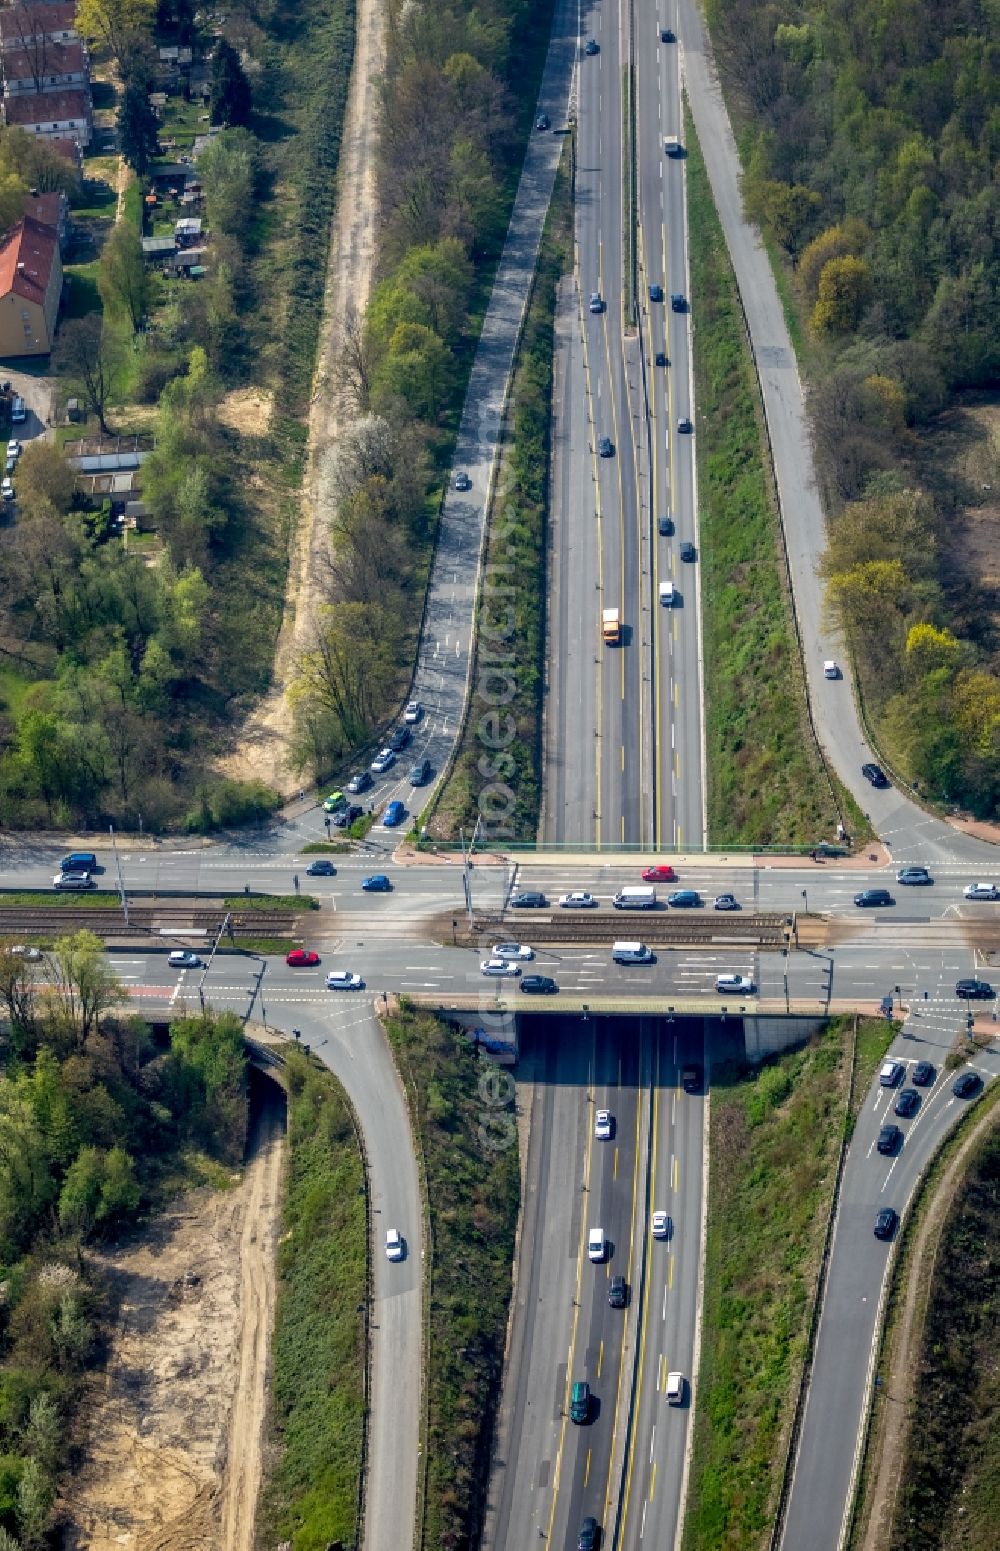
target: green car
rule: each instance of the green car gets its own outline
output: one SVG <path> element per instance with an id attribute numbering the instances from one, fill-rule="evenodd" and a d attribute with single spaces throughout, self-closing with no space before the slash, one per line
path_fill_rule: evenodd
<path id="1" fill-rule="evenodd" d="M 346 806 L 347 800 L 343 792 L 338 790 L 330 794 L 324 801 L 322 806 L 325 812 L 330 813 L 338 812 Z"/>
<path id="2" fill-rule="evenodd" d="M 584 1424 L 588 1421 L 590 1408 L 590 1393 L 589 1384 L 583 1380 L 573 1384 L 571 1393 L 570 1410 L 570 1418 L 573 1423 Z"/>

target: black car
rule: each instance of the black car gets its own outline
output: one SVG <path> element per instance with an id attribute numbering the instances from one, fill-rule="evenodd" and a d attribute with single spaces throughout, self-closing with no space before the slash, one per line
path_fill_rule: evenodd
<path id="1" fill-rule="evenodd" d="M 431 765 L 429 759 L 425 758 L 414 765 L 411 769 L 409 778 L 412 786 L 420 786 L 427 783 L 431 774 Z"/>
<path id="2" fill-rule="evenodd" d="M 892 1155 L 896 1152 L 902 1137 L 902 1133 L 899 1127 L 892 1122 L 881 1126 L 878 1136 L 877 1149 L 880 1154 Z"/>
<path id="3" fill-rule="evenodd" d="M 577 1541 L 577 1551 L 596 1551 L 598 1543 L 598 1523 L 592 1516 L 588 1516 L 582 1522 Z"/>
<path id="4" fill-rule="evenodd" d="M 613 456 L 615 451 L 613 442 L 606 436 L 601 436 L 598 442 L 598 452 L 600 457 L 605 458 L 609 458 Z"/>
<path id="5" fill-rule="evenodd" d="M 686 301 L 683 293 L 672 293 L 670 298 L 671 302 L 671 307 L 674 312 L 684 312 L 686 307 Z"/>
<path id="6" fill-rule="evenodd" d="M 549 129 L 551 121 L 548 114 L 544 113 L 540 113 L 535 120 L 535 127 L 537 131 L 544 131 Z"/>
<path id="7" fill-rule="evenodd" d="M 363 879 L 361 885 L 362 890 L 366 892 L 390 892 L 392 888 L 391 880 L 384 874 L 374 874 Z"/>
<path id="8" fill-rule="evenodd" d="M 369 771 L 365 770 L 359 772 L 352 777 L 347 784 L 347 790 L 353 794 L 359 794 L 369 789 L 373 784 L 373 779 Z"/>
<path id="9" fill-rule="evenodd" d="M 700 1091 L 702 1079 L 702 1072 L 700 1066 L 692 1063 L 682 1068 L 681 1079 L 684 1090 L 689 1093 L 696 1093 Z"/>
<path id="10" fill-rule="evenodd" d="M 589 56 L 596 56 L 599 52 L 599 46 L 596 40 L 591 37 L 587 41 L 584 47 L 585 54 Z"/>
<path id="11" fill-rule="evenodd" d="M 681 544 L 679 553 L 681 561 L 688 562 L 694 562 L 696 558 L 696 551 L 695 546 L 691 541 L 686 541 Z"/>
<path id="12" fill-rule="evenodd" d="M 664 294 L 662 285 L 653 282 L 649 287 L 649 297 L 651 302 L 662 302 Z"/>
<path id="13" fill-rule="evenodd" d="M 658 531 L 661 536 L 671 536 L 674 532 L 674 524 L 672 518 L 668 515 L 659 516 L 658 523 Z"/>
<path id="14" fill-rule="evenodd" d="M 410 729 L 405 724 L 397 727 L 393 732 L 388 742 L 388 746 L 394 753 L 398 753 L 409 744 L 411 737 Z"/>
<path id="15" fill-rule="evenodd" d="M 608 1300 L 610 1307 L 617 1309 L 623 1309 L 627 1306 L 628 1296 L 628 1285 L 624 1276 L 616 1275 L 611 1278 L 609 1289 Z"/>
<path id="16" fill-rule="evenodd" d="M 987 982 L 972 978 L 963 978 L 956 983 L 955 990 L 956 996 L 963 999 L 985 999 L 992 998 L 994 994 L 994 988 Z"/>
<path id="17" fill-rule="evenodd" d="M 925 886 L 933 884 L 933 879 L 926 868 L 922 866 L 908 866 L 899 870 L 896 875 L 896 881 L 902 885 L 915 886 Z"/>
<path id="18" fill-rule="evenodd" d="M 936 1070 L 930 1062 L 920 1061 L 915 1066 L 911 1075 L 911 1081 L 918 1086 L 929 1086 L 934 1082 L 936 1075 Z"/>
<path id="19" fill-rule="evenodd" d="M 893 1208 L 883 1208 L 875 1215 L 874 1232 L 877 1238 L 885 1240 L 891 1239 L 895 1231 L 898 1220 L 897 1214 Z"/>
<path id="20" fill-rule="evenodd" d="M 331 861 L 324 859 L 316 859 L 309 864 L 306 869 L 307 876 L 332 876 L 336 874 L 336 869 L 334 865 Z"/>
<path id="21" fill-rule="evenodd" d="M 887 788 L 890 783 L 884 772 L 877 764 L 867 763 L 862 766 L 862 773 L 874 788 Z"/>
<path id="22" fill-rule="evenodd" d="M 541 891 L 520 891 L 511 897 L 510 904 L 512 908 L 545 908 L 548 904 L 546 897 Z"/>
<path id="23" fill-rule="evenodd" d="M 862 891 L 854 896 L 854 905 L 861 908 L 890 906 L 894 904 L 894 899 L 886 889 L 876 888 L 871 888 Z"/>
<path id="24" fill-rule="evenodd" d="M 558 992 L 558 985 L 553 978 L 543 975 L 526 975 L 520 981 L 520 991 L 531 994 L 552 994 Z"/>
<path id="25" fill-rule="evenodd" d="M 894 1113 L 903 1118 L 910 1118 L 916 1112 L 921 1098 L 913 1087 L 903 1089 L 899 1094 L 894 1107 Z"/>
<path id="26" fill-rule="evenodd" d="M 669 364 L 667 356 L 664 351 L 657 351 L 655 354 L 655 365 L 658 367 L 665 367 Z"/>
<path id="27" fill-rule="evenodd" d="M 690 418 L 686 416 L 678 417 L 677 426 L 678 434 L 689 434 L 693 431 L 693 426 Z"/>
<path id="28" fill-rule="evenodd" d="M 952 1086 L 952 1091 L 955 1096 L 961 1098 L 967 1098 L 976 1094 L 981 1086 L 981 1079 L 976 1072 L 967 1071 L 960 1074 L 955 1080 Z"/>
<path id="29" fill-rule="evenodd" d="M 332 817 L 332 824 L 340 830 L 348 827 L 363 815 L 364 810 L 360 805 L 350 804 Z"/>
<path id="30" fill-rule="evenodd" d="M 675 33 L 668 27 L 661 28 L 660 37 L 662 42 L 667 43 L 675 41 Z"/>

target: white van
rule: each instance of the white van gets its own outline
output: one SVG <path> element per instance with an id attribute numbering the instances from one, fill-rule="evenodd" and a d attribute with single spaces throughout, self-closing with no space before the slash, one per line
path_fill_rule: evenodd
<path id="1" fill-rule="evenodd" d="M 677 600 L 677 591 L 672 582 L 668 581 L 660 581 L 658 589 L 660 605 L 666 607 L 673 607 Z"/>
<path id="2" fill-rule="evenodd" d="M 640 942 L 617 941 L 613 943 L 612 954 L 613 962 L 621 964 L 648 963 L 655 963 L 655 956 L 649 947 Z"/>
<path id="3" fill-rule="evenodd" d="M 657 904 L 656 891 L 654 887 L 646 885 L 624 886 L 613 896 L 612 903 L 615 909 L 655 909 Z"/>
<path id="4" fill-rule="evenodd" d="M 26 408 L 24 398 L 18 395 L 14 395 L 12 400 L 11 413 L 11 420 L 13 424 L 20 424 L 26 422 Z"/>
<path id="5" fill-rule="evenodd" d="M 666 1394 L 668 1404 L 675 1405 L 681 1404 L 683 1400 L 685 1383 L 684 1376 L 679 1372 L 668 1372 Z"/>
<path id="6" fill-rule="evenodd" d="M 607 1244 L 604 1230 L 600 1227 L 589 1229 L 587 1251 L 589 1261 L 596 1263 L 602 1262 L 606 1259 Z"/>

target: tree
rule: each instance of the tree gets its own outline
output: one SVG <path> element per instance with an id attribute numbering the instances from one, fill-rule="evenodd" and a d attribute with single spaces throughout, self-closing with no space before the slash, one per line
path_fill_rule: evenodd
<path id="1" fill-rule="evenodd" d="M 14 1038 L 15 1048 L 23 1049 L 33 1037 L 35 1026 L 36 993 L 33 973 L 30 966 L 23 957 L 12 952 L 10 943 L 0 944 L 0 1003 L 4 1007 Z"/>
<path id="2" fill-rule="evenodd" d="M 61 515 L 65 515 L 71 508 L 75 489 L 75 473 L 56 444 L 36 438 L 26 445 L 20 458 L 17 471 L 19 508 L 29 510 L 38 503 L 44 502 Z"/>
<path id="3" fill-rule="evenodd" d="M 63 157 L 44 140 L 18 126 L 0 130 L 0 168 L 19 177 L 27 189 L 33 188 L 41 192 L 61 191 L 71 197 L 78 189 L 79 177 L 74 165 Z"/>
<path id="4" fill-rule="evenodd" d="M 98 1221 L 103 1224 L 114 1223 L 130 1216 L 138 1207 L 141 1197 L 141 1191 L 135 1176 L 135 1160 L 120 1146 L 114 1146 L 106 1156 L 97 1215 Z"/>
<path id="5" fill-rule="evenodd" d="M 119 148 L 124 159 L 140 177 L 145 174 L 158 149 L 158 120 L 144 80 L 131 81 L 125 86 L 118 116 Z"/>
<path id="6" fill-rule="evenodd" d="M 845 334 L 856 328 L 871 298 L 872 282 L 869 266 L 862 259 L 849 255 L 829 260 L 824 266 L 820 276 L 817 301 L 811 316 L 813 330 L 819 334 Z"/>
<path id="7" fill-rule="evenodd" d="M 101 316 L 89 314 L 82 318 L 70 320 L 61 329 L 55 354 L 58 369 L 78 383 L 90 411 L 97 416 L 102 433 L 108 434 L 107 407 L 118 380 L 119 362 L 113 339 L 104 328 Z"/>
<path id="8" fill-rule="evenodd" d="M 245 128 L 226 129 L 210 141 L 199 158 L 198 172 L 203 188 L 207 219 L 214 232 L 229 235 L 241 241 L 244 237 L 253 214 L 255 189 L 259 157 L 259 149 L 257 139 Z"/>
<path id="9" fill-rule="evenodd" d="M 113 56 L 124 79 L 130 61 L 138 49 L 151 38 L 156 14 L 157 0 L 77 0 L 77 27 L 85 38 L 102 43 Z"/>
<path id="10" fill-rule="evenodd" d="M 226 39 L 222 38 L 217 45 L 212 64 L 210 103 L 210 116 L 212 125 L 237 126 L 246 126 L 249 122 L 252 106 L 251 87 L 243 70 L 238 53 Z"/>
<path id="11" fill-rule="evenodd" d="M 446 345 L 432 329 L 417 323 L 401 323 L 393 332 L 386 355 L 380 363 L 376 375 L 376 387 L 382 404 L 391 404 L 394 398 L 401 398 L 413 414 L 424 420 L 435 421 L 443 406 L 453 380 L 453 362 Z"/>
<path id="12" fill-rule="evenodd" d="M 58 1210 L 60 1228 L 65 1233 L 81 1239 L 87 1239 L 97 1218 L 104 1175 L 104 1154 L 96 1146 L 84 1146 L 67 1169 L 60 1194 Z"/>
<path id="13" fill-rule="evenodd" d="M 139 330 L 149 306 L 151 283 L 138 234 L 128 222 L 120 221 L 114 224 L 101 253 L 98 284 L 106 311 L 112 315 L 126 315 L 134 335 Z"/>
<path id="14" fill-rule="evenodd" d="M 108 1011 L 127 1002 L 127 994 L 105 958 L 102 941 L 93 932 L 82 930 L 56 940 L 53 956 L 55 970 L 53 994 L 76 1031 L 81 1048 Z"/>
<path id="15" fill-rule="evenodd" d="M 5 232 L 19 221 L 24 213 L 28 194 L 28 186 L 18 173 L 0 169 L 0 231 Z"/>
<path id="16" fill-rule="evenodd" d="M 794 256 L 801 249 L 804 237 L 822 206 L 820 196 L 803 184 L 792 185 L 776 180 L 752 180 L 748 177 L 744 181 L 744 198 L 748 215 L 762 227 L 771 231 L 776 239 L 789 255 Z"/>
<path id="17" fill-rule="evenodd" d="M 28 1457 L 25 1461 L 17 1492 L 17 1513 L 19 1537 L 24 1551 L 35 1551 L 44 1544 L 46 1528 L 54 1497 L 54 1489 L 42 1467 L 35 1459 Z"/>

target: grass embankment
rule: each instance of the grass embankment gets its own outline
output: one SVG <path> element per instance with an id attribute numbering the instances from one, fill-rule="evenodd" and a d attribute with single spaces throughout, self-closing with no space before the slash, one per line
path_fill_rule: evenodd
<path id="1" fill-rule="evenodd" d="M 502 1366 L 520 1185 L 512 1080 L 449 1025 L 409 1009 L 404 1001 L 386 1026 L 407 1090 L 424 1171 L 430 1226 L 427 1405 L 422 1516 L 415 1544 L 430 1551 L 446 1546 L 473 1546 L 479 1543 Z"/>
<path id="2" fill-rule="evenodd" d="M 550 429 L 556 293 L 559 280 L 572 262 L 572 205 L 567 151 L 560 166 L 543 234 L 535 277 L 514 373 L 487 543 L 487 566 L 498 566 L 506 584 L 514 588 L 514 627 L 502 640 L 492 637 L 487 646 L 498 659 L 510 658 L 517 693 L 501 719 L 514 718 L 517 735 L 498 753 L 494 745 L 483 742 L 480 729 L 483 714 L 493 706 L 475 691 L 479 675 L 479 644 L 469 709 L 454 767 L 436 803 L 429 831 L 439 838 L 454 838 L 462 825 L 471 831 L 478 815 L 480 791 L 499 780 L 516 795 L 516 805 L 503 821 L 515 840 L 536 839 L 541 795 L 541 722 L 545 633 L 545 572 L 549 493 Z M 480 609 L 493 623 L 507 615 L 508 596 L 499 604 L 487 594 Z M 489 773 L 483 774 L 483 757 Z"/>
<path id="3" fill-rule="evenodd" d="M 803 678 L 785 576 L 778 520 L 772 500 L 756 377 L 743 330 L 736 285 L 693 126 L 687 121 L 687 181 L 693 302 L 704 651 L 709 834 L 713 844 L 811 844 L 835 834 L 838 813 L 807 717 Z"/>
<path id="4" fill-rule="evenodd" d="M 851 1073 L 851 1022 L 834 1019 L 802 1049 L 782 1054 L 759 1069 L 712 1069 L 709 1195 L 701 1352 L 690 1493 L 684 1531 L 684 1551 L 755 1551 L 766 1545 L 777 1504 L 787 1440 L 803 1363 L 841 1143 L 847 1126 Z M 859 1024 L 856 1090 L 863 1091 L 894 1030 L 886 1021 Z"/>
<path id="5" fill-rule="evenodd" d="M 3 907 L 20 906 L 42 906 L 58 908 L 78 908 L 119 909 L 121 905 L 119 893 L 105 890 L 75 892 L 71 891 L 57 892 L 50 890 L 22 890 L 0 891 L 0 903 Z"/>
<path id="6" fill-rule="evenodd" d="M 226 909 L 234 911 L 245 910 L 269 911 L 274 910 L 305 911 L 318 910 L 321 902 L 314 896 L 305 894 L 278 895 L 250 893 L 224 897 L 223 903 Z"/>
<path id="7" fill-rule="evenodd" d="M 965 1125 L 945 1146 L 922 1184 L 916 1208 L 908 1217 L 889 1301 L 886 1338 L 880 1362 L 881 1391 L 877 1391 L 865 1477 L 868 1499 L 859 1513 L 852 1545 L 872 1544 L 873 1526 L 865 1524 L 867 1513 L 888 1506 L 891 1516 L 878 1536 L 889 1551 L 931 1551 L 960 1546 L 966 1551 L 992 1551 L 996 1544 L 996 1484 L 1000 1476 L 1000 1382 L 995 1356 L 1000 1329 L 995 1268 L 1000 1258 L 1000 1128 L 995 1097 L 987 1134 L 972 1142 L 966 1157 L 960 1158 L 967 1141 Z M 908 1428 L 898 1441 L 899 1414 L 888 1407 L 905 1407 Z M 986 1119 L 974 1106 L 969 1118 L 975 1124 Z M 937 1234 L 933 1216 L 938 1211 L 945 1217 Z M 904 1450 L 895 1480 L 896 1448 Z M 957 1162 L 961 1177 L 949 1180 Z M 878 1500 L 872 1501 L 876 1475 Z"/>
<path id="8" fill-rule="evenodd" d="M 295 1551 L 314 1551 L 331 1543 L 356 1544 L 364 1430 L 366 1337 L 363 1311 L 368 1293 L 368 1236 L 364 1168 L 351 1112 L 340 1084 L 293 1049 L 285 1055 L 289 1089 L 289 1152 L 282 1239 L 278 1259 L 278 1294 L 272 1360 L 271 1462 L 261 1497 L 263 1534 L 268 1545 L 287 1539 Z"/>

